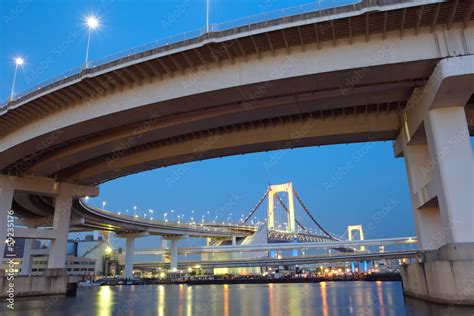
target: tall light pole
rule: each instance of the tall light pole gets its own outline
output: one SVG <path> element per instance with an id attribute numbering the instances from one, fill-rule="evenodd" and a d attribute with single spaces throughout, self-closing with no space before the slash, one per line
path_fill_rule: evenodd
<path id="1" fill-rule="evenodd" d="M 23 58 L 19 57 L 16 57 L 14 61 L 15 61 L 15 67 L 13 80 L 11 92 L 10 97 L 10 101 L 12 101 L 13 100 L 14 90 L 16 80 L 17 72 L 19 66 L 23 65 L 24 61 Z"/>
<path id="2" fill-rule="evenodd" d="M 209 16 L 210 4 L 210 0 L 206 0 L 206 33 L 209 32 Z"/>
<path id="3" fill-rule="evenodd" d="M 91 31 L 95 29 L 99 26 L 99 22 L 98 18 L 92 15 L 87 17 L 86 18 L 86 24 L 88 28 L 88 37 L 86 50 L 85 63 L 85 68 L 89 67 L 88 66 L 89 49 L 90 45 Z"/>

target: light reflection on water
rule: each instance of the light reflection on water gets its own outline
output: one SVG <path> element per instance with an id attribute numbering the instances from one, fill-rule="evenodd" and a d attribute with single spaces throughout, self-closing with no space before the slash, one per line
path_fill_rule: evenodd
<path id="1" fill-rule="evenodd" d="M 474 308 L 463 308 L 431 304 L 423 301 L 403 297 L 400 282 L 322 282 L 320 283 L 285 284 L 202 285 L 198 286 L 174 285 L 155 285 L 79 288 L 77 297 L 42 297 L 17 299 L 15 312 L 7 312 L 3 303 L 0 307 L 0 315 L 49 315 L 98 315 L 102 316 L 117 315 L 137 315 L 141 316 L 152 315 L 176 315 L 180 316 L 201 315 L 293 315 L 297 316 L 310 315 L 380 315 L 384 316 L 401 315 L 470 315 L 474 315 Z"/>
<path id="2" fill-rule="evenodd" d="M 100 308 L 98 311 L 97 315 L 100 316 L 108 316 L 112 314 L 113 305 L 114 299 L 114 293 L 115 293 L 111 287 L 105 287 L 105 286 L 100 288 L 100 291 L 97 292 L 97 298 L 98 306 L 100 306 Z"/>
<path id="3" fill-rule="evenodd" d="M 166 295 L 165 286 L 163 285 L 159 285 L 158 288 L 158 292 L 157 290 L 158 295 L 157 314 L 159 316 L 163 316 L 165 315 L 164 311 Z"/>

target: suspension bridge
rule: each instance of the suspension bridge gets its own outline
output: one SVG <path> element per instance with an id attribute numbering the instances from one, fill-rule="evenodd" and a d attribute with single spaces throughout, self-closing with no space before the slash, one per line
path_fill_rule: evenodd
<path id="1" fill-rule="evenodd" d="M 335 240 L 339 240 L 334 235 L 328 232 L 315 218 L 305 205 L 293 186 L 292 182 L 276 185 L 270 185 L 256 205 L 240 223 L 245 225 L 250 222 L 262 205 L 265 200 L 267 200 L 267 214 L 268 240 L 271 242 L 280 242 L 297 240 L 299 242 L 321 242 Z M 315 233 L 303 225 L 301 218 L 298 218 L 295 206 L 294 199 L 297 199 L 298 204 L 303 210 L 302 215 L 306 215 L 315 226 Z M 287 196 L 287 205 L 282 199 Z"/>
<path id="2" fill-rule="evenodd" d="M 162 263 L 155 263 L 155 267 L 168 267 L 172 272 L 184 266 L 229 267 L 247 267 L 262 264 L 271 264 L 289 262 L 293 264 L 302 263 L 312 263 L 342 260 L 346 261 L 371 258 L 406 258 L 413 257 L 417 251 L 412 249 L 408 250 L 384 253 L 374 253 L 366 250 L 367 246 L 383 247 L 390 245 L 411 245 L 416 243 L 416 237 L 391 238 L 376 240 L 364 240 L 362 225 L 352 225 L 347 228 L 348 238 L 338 237 L 323 227 L 304 203 L 291 182 L 281 184 L 270 185 L 258 201 L 254 208 L 236 224 L 227 223 L 180 223 L 184 225 L 207 227 L 230 230 L 231 236 L 216 236 L 208 237 L 206 246 L 198 247 L 177 247 L 177 241 L 180 237 L 166 237 L 171 240 L 171 247 L 166 240 L 160 248 L 134 250 L 127 248 L 127 252 L 133 251 L 133 255 L 161 255 L 164 259 Z M 328 257 L 326 255 L 304 256 L 304 251 L 310 249 L 331 249 L 340 255 Z M 178 262 L 178 254 L 186 255 L 199 253 L 203 260 Z M 284 258 L 276 254 L 283 251 L 290 251 L 292 256 Z M 138 267 L 151 267 L 153 263 L 138 263 Z M 126 269 L 134 263 L 126 262 Z M 308 221 L 313 227 L 303 224 Z M 132 253 L 128 259 L 133 260 Z M 216 259 L 215 254 L 220 254 Z"/>

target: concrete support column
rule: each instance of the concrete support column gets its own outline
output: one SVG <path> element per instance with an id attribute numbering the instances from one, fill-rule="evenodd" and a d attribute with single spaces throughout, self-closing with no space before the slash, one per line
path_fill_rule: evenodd
<path id="1" fill-rule="evenodd" d="M 31 252 L 34 239 L 25 239 L 24 249 L 23 253 L 21 269 L 20 274 L 22 276 L 27 276 L 30 274 L 31 270 L 31 265 L 32 261 Z"/>
<path id="2" fill-rule="evenodd" d="M 5 243 L 7 236 L 7 231 L 8 213 L 11 209 L 14 191 L 14 186 L 12 182 L 6 177 L 0 177 L 0 268 L 1 270 L 4 257 L 5 249 Z"/>
<path id="3" fill-rule="evenodd" d="M 474 160 L 464 107 L 449 107 L 430 110 L 425 121 L 425 127 L 433 171 L 433 176 L 436 186 L 442 225 L 447 243 L 474 242 L 474 232 L 473 228 L 474 218 Z"/>
<path id="4" fill-rule="evenodd" d="M 178 266 L 178 254 L 177 239 L 171 239 L 170 256 L 170 267 L 171 271 L 176 271 Z"/>
<path id="5" fill-rule="evenodd" d="M 134 251 L 134 247 L 135 237 L 128 237 L 127 236 L 126 241 L 125 266 L 124 273 L 125 278 L 132 278 L 133 276 L 133 271 Z"/>
<path id="6" fill-rule="evenodd" d="M 423 250 L 432 250 L 438 248 L 446 243 L 446 239 L 444 235 L 439 233 L 441 230 L 441 224 L 439 208 L 436 206 L 420 208 L 418 204 L 419 199 L 417 195 L 421 192 L 424 187 L 432 180 L 432 174 L 431 163 L 427 144 L 418 144 L 416 145 L 404 145 L 404 151 L 405 163 L 407 172 L 411 199 L 412 203 L 414 216 L 417 232 L 419 248 Z"/>
<path id="7" fill-rule="evenodd" d="M 72 202 L 72 194 L 61 194 L 55 197 L 55 208 L 53 222 L 53 228 L 55 232 L 56 238 L 52 240 L 48 261 L 48 269 L 65 269 L 66 254 L 68 235 L 70 223 Z"/>
<path id="8" fill-rule="evenodd" d="M 234 234 L 232 237 L 232 244 L 233 246 L 237 245 L 236 237 Z"/>

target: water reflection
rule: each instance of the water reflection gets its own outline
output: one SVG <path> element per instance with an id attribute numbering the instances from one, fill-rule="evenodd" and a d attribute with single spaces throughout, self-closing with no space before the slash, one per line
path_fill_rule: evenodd
<path id="1" fill-rule="evenodd" d="M 268 284 L 268 299 L 269 309 L 270 315 L 275 315 L 275 309 L 274 288 L 274 284 Z"/>
<path id="2" fill-rule="evenodd" d="M 97 302 L 99 309 L 97 315 L 100 316 L 107 316 L 112 315 L 112 309 L 114 302 L 114 291 L 110 288 L 112 287 L 105 286 L 101 287 L 98 293 L 97 294 Z"/>
<path id="3" fill-rule="evenodd" d="M 186 289 L 186 314 L 187 316 L 191 316 L 192 315 L 193 303 L 193 288 L 192 286 L 188 286 Z"/>
<path id="4" fill-rule="evenodd" d="M 342 315 L 423 315 L 447 316 L 451 315 L 470 316 L 474 315 L 474 308 L 437 305 L 418 300 L 403 297 L 401 285 L 397 282 L 325 282 L 321 283 L 295 284 L 265 284 L 182 286 L 174 285 L 156 285 L 80 288 L 77 297 L 59 297 L 53 300 L 47 297 L 17 299 L 14 312 L 7 311 L 5 305 L 0 305 L 0 315 L 46 315 L 50 316 L 63 315 L 126 315 L 130 316 L 165 315 L 253 315 L 321 315 L 325 316 Z"/>
<path id="5" fill-rule="evenodd" d="M 185 286 L 184 284 L 179 284 L 178 287 L 179 288 L 178 295 L 178 315 L 181 316 L 183 315 L 183 304 L 184 306 L 183 298 Z"/>
<path id="6" fill-rule="evenodd" d="M 224 294 L 224 300 L 223 298 L 224 304 L 224 314 L 225 316 L 229 316 L 229 287 L 227 284 L 223 286 Z"/>
<path id="7" fill-rule="evenodd" d="M 289 287 L 288 290 L 288 303 L 285 305 L 289 308 L 287 315 L 297 316 L 301 315 L 301 300 L 304 295 L 300 295 L 305 292 L 300 290 L 305 286 L 300 286 L 299 288 L 295 287 Z"/>
<path id="8" fill-rule="evenodd" d="M 407 297 L 405 302 L 406 304 L 407 315 L 434 316 L 472 316 L 474 315 L 474 307 L 470 306 L 461 306 L 445 305 L 429 303 L 429 302 L 408 297 Z"/>
<path id="9" fill-rule="evenodd" d="M 378 303 L 381 308 L 380 312 L 380 316 L 385 316 L 385 308 L 383 294 L 382 282 L 380 281 L 376 281 L 376 287 L 377 293 Z"/>
<path id="10" fill-rule="evenodd" d="M 158 292 L 158 297 L 157 312 L 158 316 L 164 316 L 165 314 L 165 294 L 166 296 L 165 286 L 159 284 L 157 294 Z"/>
<path id="11" fill-rule="evenodd" d="M 321 282 L 320 285 L 321 300 L 322 304 L 321 307 L 323 316 L 328 316 L 329 314 L 329 309 L 327 299 L 327 283 L 325 282 Z"/>

